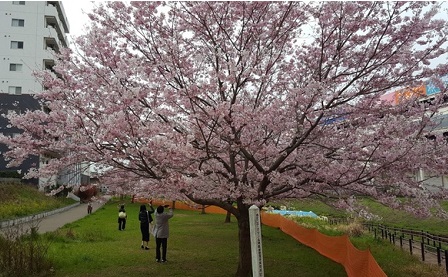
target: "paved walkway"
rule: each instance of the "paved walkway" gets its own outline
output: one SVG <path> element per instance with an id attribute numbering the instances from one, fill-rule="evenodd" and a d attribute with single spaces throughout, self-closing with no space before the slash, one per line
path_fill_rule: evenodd
<path id="1" fill-rule="evenodd" d="M 68 223 L 76 221 L 88 215 L 87 210 L 87 203 L 83 203 L 65 211 L 61 212 L 48 216 L 29 222 L 25 222 L 18 226 L 14 226 L 1 229 L 0 228 L 0 232 L 7 233 L 11 234 L 11 230 L 14 230 L 16 232 L 23 232 L 27 231 L 32 227 L 38 226 L 38 233 L 44 233 L 54 231 Z M 104 205 L 104 202 L 92 201 L 93 211 L 94 212 Z"/>
<path id="2" fill-rule="evenodd" d="M 88 215 L 87 210 L 87 205 L 88 204 L 84 203 L 66 211 L 49 216 L 42 218 L 39 223 L 38 233 L 42 233 L 54 231 L 68 223 L 76 221 Z M 92 202 L 93 212 L 94 212 L 104 204 L 94 201 L 96 202 Z"/>

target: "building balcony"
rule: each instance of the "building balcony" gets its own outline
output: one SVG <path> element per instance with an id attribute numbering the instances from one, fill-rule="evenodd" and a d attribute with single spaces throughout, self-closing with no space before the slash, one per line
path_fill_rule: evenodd
<path id="1" fill-rule="evenodd" d="M 62 5 L 62 2 L 58 1 L 47 1 L 47 6 L 51 6 L 55 8 L 60 22 L 60 26 L 62 26 L 64 31 L 64 33 L 69 33 L 69 25 L 64 9 Z"/>
<path id="2" fill-rule="evenodd" d="M 58 39 L 63 47 L 67 47 L 67 40 L 68 42 L 66 35 L 62 31 L 60 25 L 59 25 L 56 17 L 54 16 L 45 16 L 45 24 L 47 29 L 49 33 L 49 37 L 56 38 Z"/>
<path id="3" fill-rule="evenodd" d="M 52 50 L 56 52 L 57 53 L 59 53 L 60 49 L 60 48 L 62 45 L 58 38 L 54 37 L 44 37 L 44 44 L 45 50 Z"/>

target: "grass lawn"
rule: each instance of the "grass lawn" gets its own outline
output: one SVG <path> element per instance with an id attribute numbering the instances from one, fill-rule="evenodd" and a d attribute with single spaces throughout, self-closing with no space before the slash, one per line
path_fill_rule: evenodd
<path id="1" fill-rule="evenodd" d="M 55 270 L 55 276 L 99 276 L 103 277 L 116 276 L 170 276 L 195 277 L 203 276 L 212 277 L 233 276 L 236 271 L 238 255 L 237 228 L 236 220 L 232 217 L 232 224 L 224 223 L 224 216 L 209 214 L 203 215 L 197 212 L 175 210 L 175 215 L 170 221 L 170 237 L 168 243 L 168 264 L 159 264 L 155 262 L 154 237 L 150 242 L 151 249 L 147 251 L 140 249 L 141 238 L 138 219 L 138 212 L 139 204 L 125 204 L 128 215 L 126 231 L 117 231 L 117 206 L 120 202 L 110 202 L 93 214 L 74 223 L 69 224 L 55 232 L 43 235 L 46 239 L 50 240 L 49 255 L 54 264 Z M 322 256 L 312 249 L 297 242 L 277 229 L 262 226 L 265 276 L 285 276 L 336 277 L 347 276 L 342 266 Z"/>

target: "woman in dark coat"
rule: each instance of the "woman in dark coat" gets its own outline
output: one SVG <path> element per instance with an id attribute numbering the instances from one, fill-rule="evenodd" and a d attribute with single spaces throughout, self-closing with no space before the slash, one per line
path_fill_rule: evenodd
<path id="1" fill-rule="evenodd" d="M 141 234 L 142 234 L 142 241 L 141 248 L 146 250 L 150 250 L 149 249 L 148 243 L 150 239 L 150 235 L 149 231 L 150 227 L 150 224 L 153 220 L 151 214 L 155 212 L 150 201 L 150 210 L 148 211 L 145 204 L 142 204 L 140 207 L 139 217 Z"/>

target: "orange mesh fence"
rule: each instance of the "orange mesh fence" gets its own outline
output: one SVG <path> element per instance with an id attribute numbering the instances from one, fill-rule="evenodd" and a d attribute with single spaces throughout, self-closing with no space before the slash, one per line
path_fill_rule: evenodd
<path id="1" fill-rule="evenodd" d="M 328 236 L 321 233 L 316 229 L 310 229 L 302 227 L 293 221 L 278 214 L 269 214 L 261 212 L 262 223 L 271 227 L 278 228 L 301 243 L 314 249 L 324 256 L 344 266 L 348 277 L 382 277 L 387 276 L 378 264 L 371 254 L 369 250 L 360 250 L 354 247 L 347 236 Z M 184 210 L 201 211 L 203 207 L 192 202 L 185 202 L 165 200 L 153 200 L 153 206 L 168 205 L 177 209 Z M 225 210 L 215 206 L 208 206 L 204 208 L 206 213 L 227 214 Z M 148 203 L 146 199 L 139 199 L 135 201 Z"/>
<path id="2" fill-rule="evenodd" d="M 369 250 L 360 250 L 354 247 L 347 236 L 329 236 L 322 234 L 317 229 L 307 229 L 295 223 L 295 222 L 277 214 L 271 214 L 261 213 L 262 223 L 269 226 L 278 228 L 298 241 L 314 249 L 324 256 L 334 261 L 343 265 L 349 277 L 359 277 L 363 276 L 368 277 L 378 277 L 387 276 L 374 259 Z"/>
<path id="3" fill-rule="evenodd" d="M 199 205 L 192 202 L 175 201 L 167 200 L 152 200 L 153 207 L 155 208 L 160 205 L 170 205 L 168 206 L 173 207 L 176 209 L 185 210 L 196 211 L 200 211 L 203 209 L 206 213 L 221 214 L 225 214 L 228 212 L 223 209 L 216 206 L 206 206 L 203 208 L 202 205 Z M 146 199 L 136 199 L 135 202 L 146 203 L 150 201 Z"/>

